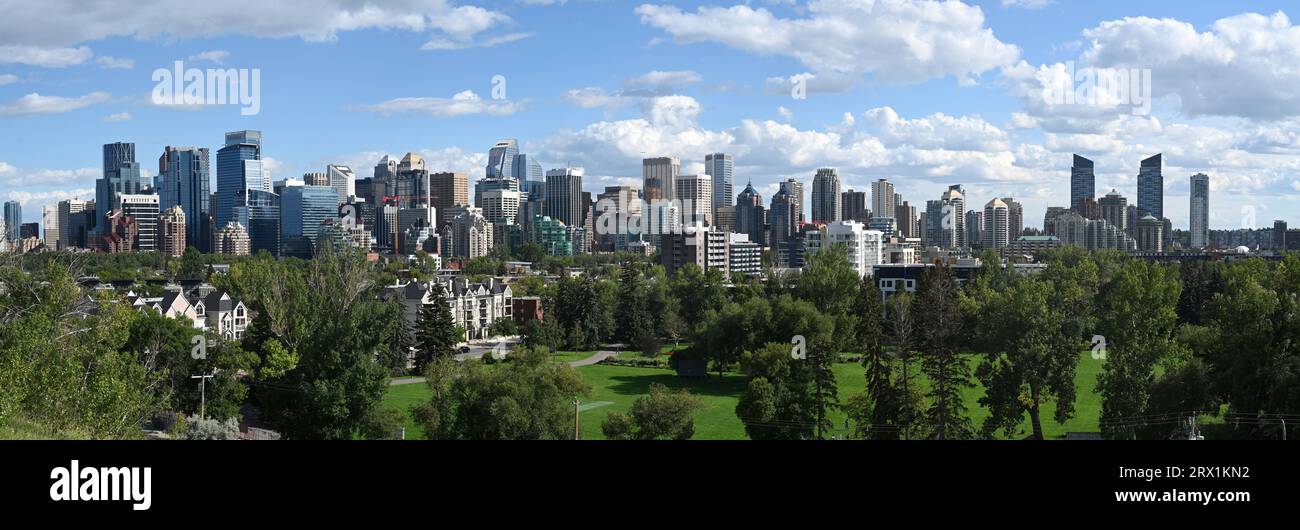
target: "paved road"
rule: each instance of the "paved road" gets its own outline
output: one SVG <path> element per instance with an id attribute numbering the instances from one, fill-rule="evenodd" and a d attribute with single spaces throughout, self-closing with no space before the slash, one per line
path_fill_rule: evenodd
<path id="1" fill-rule="evenodd" d="M 597 351 L 591 356 L 584 359 L 572 361 L 568 363 L 571 367 L 579 367 L 597 364 L 602 361 L 608 358 L 617 356 L 619 352 L 611 351 Z M 390 380 L 390 386 L 395 386 L 422 383 L 426 382 L 424 377 L 403 377 Z M 481 351 L 475 351 L 475 347 L 471 347 L 471 352 L 466 354 L 460 354 L 455 357 L 457 360 L 476 359 L 481 357 L 486 353 L 491 351 L 491 347 L 481 347 Z"/>

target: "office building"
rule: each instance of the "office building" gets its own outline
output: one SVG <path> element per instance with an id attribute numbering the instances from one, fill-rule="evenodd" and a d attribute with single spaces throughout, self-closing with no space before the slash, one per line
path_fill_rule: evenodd
<path id="1" fill-rule="evenodd" d="M 1142 161 L 1137 180 L 1137 204 L 1140 215 L 1150 214 L 1157 219 L 1163 219 L 1163 191 L 1162 154 L 1157 154 Z"/>
<path id="2" fill-rule="evenodd" d="M 514 161 L 519 152 L 517 140 L 513 139 L 507 139 L 496 143 L 489 151 L 488 162 L 485 171 L 485 177 L 490 179 L 495 178 L 514 178 Z"/>
<path id="3" fill-rule="evenodd" d="M 326 166 L 327 185 L 331 186 L 336 191 L 338 204 L 342 204 L 347 203 L 350 198 L 356 196 L 356 179 L 355 174 L 349 166 L 332 164 Z"/>
<path id="4" fill-rule="evenodd" d="M 190 222 L 186 224 L 185 245 L 194 247 L 202 252 L 209 252 L 212 239 L 208 219 L 212 212 L 210 201 L 211 194 L 210 185 L 209 152 L 207 148 L 177 147 L 167 146 L 160 157 L 158 178 L 159 208 L 163 211 L 179 206 Z"/>
<path id="5" fill-rule="evenodd" d="M 732 206 L 733 194 L 733 178 L 734 162 L 731 155 L 723 153 L 712 153 L 705 156 L 705 173 L 712 177 L 712 186 L 713 194 L 712 199 L 713 215 L 717 218 L 717 210 Z"/>
<path id="6" fill-rule="evenodd" d="M 793 198 L 795 220 L 797 224 L 802 224 L 806 220 L 804 209 L 805 202 L 804 187 L 803 183 L 793 178 L 791 178 L 780 183 L 780 189 L 786 191 Z"/>
<path id="7" fill-rule="evenodd" d="M 690 226 L 698 224 L 709 226 L 713 224 L 712 218 L 713 214 L 712 201 L 714 195 L 712 188 L 713 179 L 708 175 L 679 175 L 675 180 L 674 187 L 675 199 L 681 209 L 681 221 L 684 226 Z"/>
<path id="8" fill-rule="evenodd" d="M 522 153 L 515 156 L 512 168 L 512 177 L 521 182 L 536 182 L 543 183 L 545 176 L 541 165 L 534 156 Z"/>
<path id="9" fill-rule="evenodd" d="M 117 142 L 103 145 L 103 170 L 102 177 L 96 181 L 96 201 L 99 211 L 108 212 L 121 207 L 120 198 L 123 194 L 139 194 L 143 186 L 140 165 L 135 158 L 135 143 Z M 96 233 L 107 234 L 107 230 L 100 230 L 99 220 L 95 220 L 94 228 Z"/>
<path id="10" fill-rule="evenodd" d="M 896 217 L 894 197 L 896 193 L 894 184 L 885 179 L 881 179 L 872 183 L 871 192 L 871 211 L 873 217 Z"/>
<path id="11" fill-rule="evenodd" d="M 866 224 L 868 218 L 868 211 L 866 206 L 867 196 L 866 192 L 858 192 L 851 189 L 841 193 L 841 214 L 842 220 L 855 221 Z"/>
<path id="12" fill-rule="evenodd" d="M 124 194 L 119 196 L 119 201 L 123 214 L 135 220 L 136 228 L 135 239 L 132 244 L 131 250 L 147 252 L 160 250 L 159 235 L 159 196 L 150 194 Z"/>
<path id="13" fill-rule="evenodd" d="M 216 197 L 217 203 L 214 207 L 215 226 L 225 226 L 230 220 L 236 220 L 249 229 L 251 234 L 256 231 L 250 225 L 248 206 L 254 202 L 260 205 L 274 201 L 256 192 L 271 193 L 270 177 L 265 174 L 262 165 L 262 136 L 260 131 L 245 130 L 225 133 L 225 144 L 217 153 L 217 184 Z"/>
<path id="14" fill-rule="evenodd" d="M 443 216 L 443 212 L 450 212 L 454 207 L 470 206 L 468 191 L 468 177 L 467 173 L 447 172 L 432 173 L 429 178 L 431 190 L 431 204 L 437 211 L 439 215 L 436 226 L 440 229 L 450 219 Z"/>
<path id="15" fill-rule="evenodd" d="M 767 223 L 769 227 L 769 240 L 768 244 L 775 252 L 778 266 L 789 267 L 793 242 L 801 224 L 797 216 L 798 209 L 795 197 L 784 185 L 772 198 L 767 214 Z"/>
<path id="16" fill-rule="evenodd" d="M 680 161 L 673 157 L 643 158 L 643 192 L 645 201 L 650 202 L 661 200 L 672 200 L 675 196 L 673 187 L 680 170 Z"/>
<path id="17" fill-rule="evenodd" d="M 45 231 L 44 243 L 46 248 L 50 250 L 55 250 L 59 249 L 59 234 L 58 207 L 57 203 L 42 206 L 42 221 Z"/>
<path id="18" fill-rule="evenodd" d="M 287 186 L 280 198 L 281 255 L 309 259 L 316 253 L 322 222 L 338 218 L 337 191 L 331 186 L 321 185 Z"/>
<path id="19" fill-rule="evenodd" d="M 1095 198 L 1095 177 L 1093 161 L 1076 154 L 1073 157 L 1073 163 L 1071 169 L 1070 208 L 1088 219 L 1083 201 Z"/>
<path id="20" fill-rule="evenodd" d="M 548 170 L 546 177 L 546 212 L 548 216 L 563 223 L 567 226 L 582 226 L 583 218 L 582 183 L 583 169 L 575 167 Z"/>
<path id="21" fill-rule="evenodd" d="M 12 200 L 4 203 L 3 208 L 3 216 L 4 228 L 2 240 L 15 241 L 21 239 L 20 226 L 22 223 L 22 210 L 21 203 Z"/>

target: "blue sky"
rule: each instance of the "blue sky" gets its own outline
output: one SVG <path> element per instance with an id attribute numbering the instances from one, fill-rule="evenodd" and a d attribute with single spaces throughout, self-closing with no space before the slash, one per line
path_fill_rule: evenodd
<path id="1" fill-rule="evenodd" d="M 500 138 L 515 138 L 548 169 L 568 164 L 586 167 L 588 189 L 638 180 L 642 156 L 679 156 L 685 172 L 702 170 L 703 154 L 721 150 L 736 155 L 736 192 L 751 180 L 767 200 L 784 178 L 810 180 L 817 166 L 838 167 L 846 189 L 888 177 L 914 205 L 937 197 L 948 184 L 965 184 L 971 207 L 1010 195 L 1025 203 L 1028 226 L 1039 226 L 1046 206 L 1067 204 L 1070 154 L 1077 152 L 1097 161 L 1099 196 L 1114 187 L 1134 201 L 1138 160 L 1165 152 L 1166 213 L 1178 228 L 1187 226 L 1187 179 L 1197 171 L 1212 176 L 1211 227 L 1269 226 L 1275 217 L 1300 224 L 1294 203 L 1300 192 L 1300 35 L 1284 2 L 1086 2 L 1006 0 L 960 3 L 849 0 L 742 2 L 497 1 L 478 4 L 423 0 L 366 3 L 348 0 L 236 1 L 205 4 L 157 0 L 86 6 L 79 2 L 0 2 L 0 191 L 0 199 L 23 201 L 25 220 L 38 221 L 41 205 L 72 196 L 91 197 L 104 142 L 135 141 L 142 166 L 152 175 L 164 145 L 219 147 L 225 130 L 261 129 L 274 178 L 296 177 L 330 163 L 348 163 L 364 178 L 383 154 L 422 153 L 434 168 L 482 174 L 487 149 Z M 1035 99 L 1057 64 L 1150 70 L 1157 97 L 1148 116 L 1121 107 L 1057 107 Z M 260 113 L 248 117 L 230 105 L 179 108 L 151 104 L 152 73 L 179 60 L 194 68 L 260 69 Z M 791 98 L 790 78 L 807 75 L 807 99 Z M 505 100 L 492 100 L 494 75 L 505 76 Z"/>

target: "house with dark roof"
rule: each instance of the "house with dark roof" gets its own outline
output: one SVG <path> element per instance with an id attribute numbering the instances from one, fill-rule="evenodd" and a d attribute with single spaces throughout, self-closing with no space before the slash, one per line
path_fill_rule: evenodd
<path id="1" fill-rule="evenodd" d="M 194 305 L 197 316 L 204 321 L 205 330 L 216 334 L 228 340 L 241 340 L 249 322 L 250 318 L 247 307 L 240 301 L 236 301 L 226 292 L 213 290 L 205 295 L 197 296 Z M 196 295 L 202 292 L 200 288 Z"/>
<path id="2" fill-rule="evenodd" d="M 389 286 L 388 296 L 398 296 L 405 309 L 405 316 L 413 327 L 417 324 L 419 308 L 431 303 L 432 289 L 441 288 L 448 305 L 447 310 L 452 313 L 454 323 L 465 329 L 465 341 L 490 337 L 489 328 L 498 319 L 511 319 L 513 312 L 513 294 L 509 286 L 498 279 L 490 278 L 482 282 L 471 282 L 463 276 L 426 282 L 413 281 L 408 283 Z"/>

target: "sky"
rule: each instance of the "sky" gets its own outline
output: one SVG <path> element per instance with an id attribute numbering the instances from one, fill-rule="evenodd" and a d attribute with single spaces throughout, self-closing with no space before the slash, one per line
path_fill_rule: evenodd
<path id="1" fill-rule="evenodd" d="M 72 197 L 93 198 L 103 143 L 134 142 L 144 173 L 154 175 L 164 145 L 220 148 L 226 130 L 263 130 L 263 152 L 274 179 L 295 178 L 331 163 L 349 164 L 363 179 L 384 154 L 421 153 L 431 168 L 483 176 L 487 150 L 500 139 L 514 138 L 546 168 L 584 166 L 586 190 L 639 182 L 641 158 L 676 155 L 685 174 L 702 172 L 705 153 L 726 152 L 735 156 L 735 193 L 751 182 L 767 202 L 783 179 L 810 181 L 818 167 L 837 167 L 844 189 L 868 190 L 870 181 L 887 177 L 913 205 L 937 198 L 952 183 L 966 186 L 968 207 L 980 207 L 994 197 L 1014 197 L 1025 206 L 1026 226 L 1040 226 L 1047 206 L 1068 206 L 1071 154 L 1095 160 L 1098 197 L 1114 188 L 1134 203 L 1139 160 L 1164 153 L 1165 212 L 1176 228 L 1187 229 L 1189 176 L 1206 172 L 1211 181 L 1210 226 L 1215 229 L 1270 227 L 1275 218 L 1300 223 L 1300 34 L 1289 2 L 992 0 L 987 1 L 795 0 L 648 3 L 590 0 L 503 0 L 476 4 L 443 0 L 260 0 L 0 1 L 0 187 L 0 200 L 20 200 L 26 222 L 39 221 L 41 206 Z M 258 105 L 188 105 L 160 94 L 159 69 L 171 71 L 178 61 L 204 75 L 212 68 L 257 73 Z M 1139 90 L 1111 94 L 1105 81 L 1131 73 Z M 1101 98 L 1052 98 L 1085 89 Z"/>

